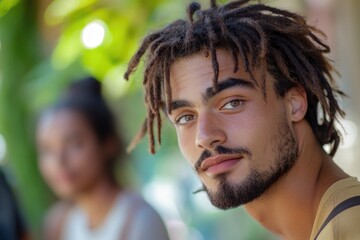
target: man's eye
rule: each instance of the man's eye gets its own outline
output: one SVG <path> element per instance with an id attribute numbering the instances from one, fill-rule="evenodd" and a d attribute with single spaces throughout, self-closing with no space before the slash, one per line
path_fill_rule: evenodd
<path id="1" fill-rule="evenodd" d="M 238 99 L 234 99 L 236 100 L 233 100 L 225 104 L 221 109 L 222 110 L 230 110 L 238 107 L 242 105 L 244 101 Z"/>
<path id="2" fill-rule="evenodd" d="M 180 117 L 176 120 L 176 124 L 179 125 L 184 125 L 191 121 L 195 119 L 196 118 L 192 115 L 184 115 Z"/>

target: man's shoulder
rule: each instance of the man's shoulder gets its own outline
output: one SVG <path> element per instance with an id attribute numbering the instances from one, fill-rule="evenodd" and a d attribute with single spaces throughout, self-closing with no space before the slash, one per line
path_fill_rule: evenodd
<path id="1" fill-rule="evenodd" d="M 332 229 L 335 239 L 360 239 L 360 207 L 359 203 L 355 203 L 352 207 L 348 208 L 340 213 L 334 218 L 333 223 L 333 229 Z M 356 178 L 350 178 L 347 182 L 343 183 L 335 195 L 335 199 L 341 202 L 345 201 L 348 199 L 355 197 L 360 197 L 360 184 Z"/>
<path id="2" fill-rule="evenodd" d="M 355 197 L 360 196 L 360 183 L 357 178 L 353 177 L 352 177 L 345 179 L 337 183 L 337 187 L 332 190 L 332 193 L 328 200 L 333 202 L 334 207 L 342 202 Z"/>
<path id="3" fill-rule="evenodd" d="M 352 197 L 356 196 L 360 196 L 360 182 L 354 177 L 349 177 L 351 178 L 344 179 L 337 182 L 332 185 L 325 193 L 322 199 L 319 207 L 326 207 L 320 205 L 332 205 L 332 207 L 334 207 L 343 201 Z"/>
<path id="4" fill-rule="evenodd" d="M 343 203 L 349 199 L 356 197 L 360 197 L 360 184 L 356 178 L 348 178 L 335 183 L 328 190 L 324 195 L 319 206 L 317 217 L 314 225 L 313 234 L 317 233 L 319 231 L 320 225 L 324 223 L 326 219 L 333 210 L 341 205 L 339 213 L 331 220 L 321 232 L 317 240 L 324 239 L 330 240 L 335 239 L 360 239 L 360 228 L 359 224 L 360 220 L 360 205 L 356 203 L 351 205 L 348 209 Z"/>
<path id="5" fill-rule="evenodd" d="M 317 240 L 336 240 L 340 239 L 343 240 L 347 240 L 360 239 L 360 228 L 359 224 L 360 220 L 360 205 L 348 209 L 342 212 L 338 215 L 331 221 L 329 223 L 321 232 Z"/>
<path id="6" fill-rule="evenodd" d="M 360 205 L 358 205 L 344 211 L 338 215 L 337 219 L 334 219 L 334 233 L 336 237 L 337 235 L 337 239 L 360 239 Z"/>

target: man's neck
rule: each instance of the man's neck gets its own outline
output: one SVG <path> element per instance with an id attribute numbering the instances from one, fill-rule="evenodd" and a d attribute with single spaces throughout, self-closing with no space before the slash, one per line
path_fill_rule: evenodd
<path id="1" fill-rule="evenodd" d="M 301 239 L 309 239 L 320 201 L 326 190 L 334 183 L 344 178 L 348 177 L 332 160 L 322 149 L 317 142 L 310 129 L 307 129 L 298 135 L 299 145 L 299 158 L 288 174 L 281 179 L 262 196 L 254 201 L 244 206 L 247 212 L 265 227 L 282 238 L 294 240 Z M 310 128 L 305 124 L 302 128 Z"/>

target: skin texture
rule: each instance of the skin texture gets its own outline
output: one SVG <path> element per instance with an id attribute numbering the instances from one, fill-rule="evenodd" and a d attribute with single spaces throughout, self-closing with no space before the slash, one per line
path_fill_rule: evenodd
<path id="1" fill-rule="evenodd" d="M 37 141 L 39 156 L 39 167 L 42 174 L 46 181 L 57 196 L 66 201 L 78 205 L 86 211 L 89 218 L 90 226 L 95 228 L 100 225 L 107 215 L 120 191 L 112 176 L 108 169 L 110 156 L 114 156 L 115 144 L 111 139 L 101 142 L 84 117 L 79 112 L 68 110 L 58 110 L 46 114 L 39 123 L 37 131 Z M 66 216 L 66 212 L 72 207 L 64 202 L 58 202 L 49 212 L 46 223 L 46 239 L 58 239 L 63 221 Z"/>
<path id="2" fill-rule="evenodd" d="M 220 68 L 219 85 L 231 79 L 241 79 L 246 81 L 216 93 L 211 90 L 213 74 L 211 59 L 201 52 L 176 61 L 171 67 L 171 84 L 174 110 L 168 115 L 176 129 L 180 150 L 199 176 L 213 204 L 226 208 L 244 204 L 249 214 L 271 231 L 285 239 L 309 239 L 317 208 L 322 195 L 332 183 L 347 177 L 333 162 L 317 142 L 312 130 L 304 118 L 307 110 L 307 100 L 305 91 L 300 87 L 289 90 L 284 97 L 278 97 L 274 90 L 272 77 L 268 73 L 266 84 L 266 99 L 257 83 L 251 83 L 250 76 L 245 72 L 241 60 L 239 64 L 239 71 L 234 74 L 231 53 L 217 49 L 217 56 Z M 256 193 L 248 199 L 242 198 L 228 202 L 224 205 L 219 204 L 230 199 L 229 188 L 237 195 L 250 196 L 245 190 L 254 189 Z M 280 168 L 285 168 L 269 182 L 270 176 Z M 218 151 L 219 147 L 230 149 L 237 149 L 240 151 Z M 255 68 L 255 77 L 259 78 Z"/>

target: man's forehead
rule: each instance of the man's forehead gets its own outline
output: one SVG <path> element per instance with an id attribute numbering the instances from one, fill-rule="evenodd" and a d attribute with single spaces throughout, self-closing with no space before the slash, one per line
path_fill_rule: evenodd
<path id="1" fill-rule="evenodd" d="M 170 67 L 170 82 L 173 95 L 175 95 L 185 89 L 189 87 L 189 84 L 195 88 L 200 89 L 205 89 L 213 85 L 214 71 L 210 54 L 206 55 L 202 52 L 200 52 L 180 59 L 174 62 Z M 232 59 L 231 54 L 224 50 L 218 50 L 217 57 L 219 65 L 219 80 L 229 78 L 227 77 L 238 75 L 233 73 L 234 63 Z M 201 84 L 201 87 L 196 85 Z"/>
<path id="2" fill-rule="evenodd" d="M 211 57 L 210 55 L 203 52 L 199 52 L 193 54 L 189 56 L 184 57 L 177 60 L 170 66 L 170 76 L 172 81 L 173 81 L 179 78 L 186 78 L 190 76 L 201 76 L 205 74 L 210 74 L 208 73 L 214 74 L 214 72 Z M 219 64 L 220 70 L 224 71 L 225 70 L 233 70 L 234 66 L 234 62 L 233 62 L 231 54 L 226 50 L 219 49 L 217 52 L 217 60 Z"/>
<path id="3" fill-rule="evenodd" d="M 202 96 L 204 99 L 204 95 L 208 96 L 215 95 L 210 93 L 206 94 L 212 90 L 214 74 L 214 70 L 211 57 L 210 55 L 205 55 L 203 51 L 177 60 L 170 66 L 170 80 L 172 97 L 175 100 L 191 98 Z M 234 73 L 234 63 L 233 56 L 229 51 L 222 49 L 217 49 L 217 59 L 219 66 L 219 75 L 218 82 L 219 84 L 224 83 L 225 88 L 230 87 L 228 85 L 240 87 L 255 90 L 264 97 L 262 85 L 261 74 L 259 70 L 255 68 L 252 72 L 254 79 L 245 70 L 243 59 L 238 58 L 238 71 Z M 271 74 L 266 72 L 265 91 L 274 91 L 276 90 L 270 86 L 274 86 L 275 81 Z"/>

